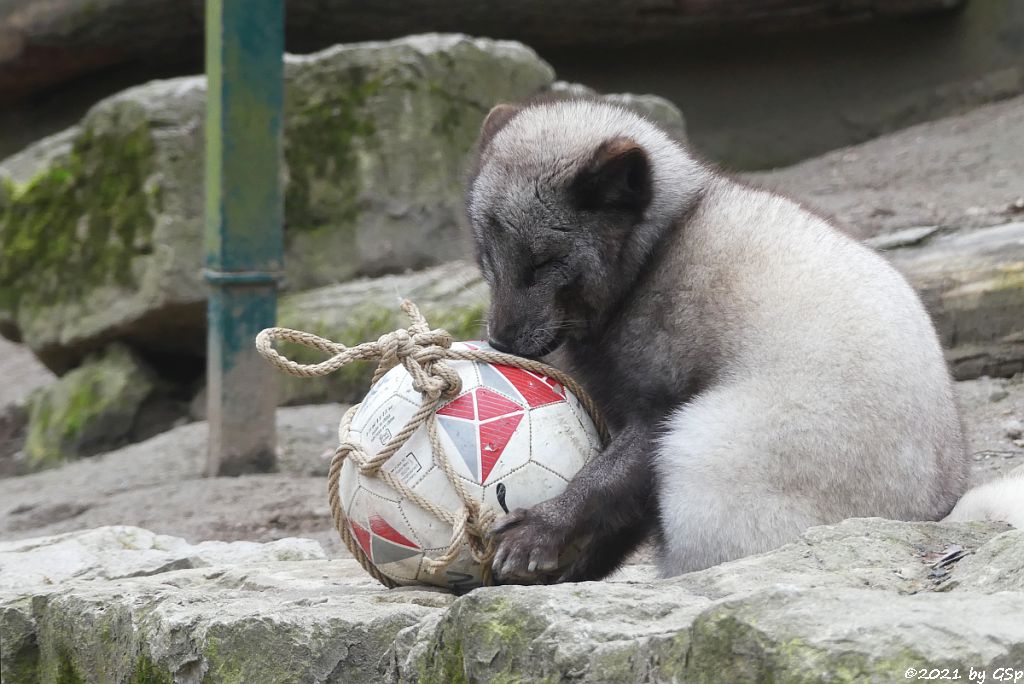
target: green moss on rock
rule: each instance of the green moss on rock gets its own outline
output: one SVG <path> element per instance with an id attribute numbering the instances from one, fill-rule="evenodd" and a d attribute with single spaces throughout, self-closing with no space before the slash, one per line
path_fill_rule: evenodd
<path id="1" fill-rule="evenodd" d="M 22 601 L 9 603 L 0 607 L 0 653 L 4 654 L 0 662 L 0 677 L 4 684 L 36 684 L 39 680 L 38 668 L 39 660 L 39 648 L 36 639 L 34 620 L 31 613 L 30 599 L 23 599 Z"/>
<path id="2" fill-rule="evenodd" d="M 559 677 L 545 675 L 527 665 L 540 655 L 532 652 L 531 646 L 547 627 L 546 619 L 521 603 L 494 592 L 484 590 L 471 593 L 458 599 L 443 619 L 430 647 L 416 664 L 421 684 L 448 682 L 487 681 L 502 684 L 511 684 L 528 681 L 537 683 L 558 681 Z"/>
<path id="3" fill-rule="evenodd" d="M 69 655 L 65 653 L 61 653 L 56 676 L 55 684 L 86 684 L 86 680 L 79 674 L 72 661 Z"/>
<path id="4" fill-rule="evenodd" d="M 104 354 L 90 358 L 80 367 L 68 373 L 52 385 L 37 392 L 30 400 L 28 428 L 25 449 L 32 469 L 44 468 L 83 455 L 89 455 L 104 447 L 116 445 L 128 435 L 141 405 L 155 389 L 149 372 L 127 348 L 121 345 L 111 345 Z"/>
<path id="5" fill-rule="evenodd" d="M 174 684 L 174 679 L 169 672 L 155 664 L 152 659 L 145 655 L 141 655 L 136 662 L 136 667 L 129 684 Z"/>
<path id="6" fill-rule="evenodd" d="M 852 644 L 849 650 L 816 644 L 813 634 L 805 633 L 798 627 L 785 627 L 767 613 L 772 609 L 740 601 L 709 610 L 698 617 L 693 626 L 693 647 L 687 660 L 686 674 L 689 680 L 711 684 L 723 681 L 742 683 L 749 682 L 782 681 L 797 684 L 811 684 L 825 682 L 841 684 L 870 681 L 902 681 L 907 667 L 919 667 L 930 660 L 925 654 L 898 645 L 898 639 L 874 656 Z"/>
<path id="7" fill-rule="evenodd" d="M 134 255 L 148 251 L 153 225 L 150 203 L 155 194 L 145 186 L 154 169 L 154 147 L 147 118 L 140 108 L 126 105 L 112 109 L 108 118 L 85 127 L 76 138 L 69 153 L 22 187 L 9 188 L 10 199 L 0 205 L 0 250 L 5 256 L 0 262 L 0 308 L 47 306 L 62 300 L 77 299 L 96 285 L 113 284 L 128 286 L 133 283 L 131 264 Z"/>
<path id="8" fill-rule="evenodd" d="M 335 74 L 330 88 L 308 89 L 302 87 L 300 80 L 294 84 L 286 104 L 285 158 L 289 174 L 286 192 L 285 213 L 286 226 L 293 231 L 305 231 L 328 227 L 351 231 L 358 216 L 359 175 L 356 156 L 357 141 L 361 142 L 374 134 L 375 126 L 363 110 L 368 99 L 381 88 L 379 82 L 368 80 L 360 69 L 349 69 L 347 84 L 343 74 L 339 82 Z"/>

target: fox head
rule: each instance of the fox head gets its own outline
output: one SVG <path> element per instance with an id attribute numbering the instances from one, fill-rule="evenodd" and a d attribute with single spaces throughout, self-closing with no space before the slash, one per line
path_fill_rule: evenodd
<path id="1" fill-rule="evenodd" d="M 627 289 L 655 247 L 659 236 L 682 212 L 697 193 L 700 166 L 653 124 L 622 108 L 597 102 L 579 100 L 496 106 L 485 119 L 479 139 L 477 168 L 469 184 L 467 204 L 476 259 L 492 294 L 487 330 L 494 349 L 529 357 L 542 357 L 552 352 L 568 339 L 581 338 L 595 329 Z"/>

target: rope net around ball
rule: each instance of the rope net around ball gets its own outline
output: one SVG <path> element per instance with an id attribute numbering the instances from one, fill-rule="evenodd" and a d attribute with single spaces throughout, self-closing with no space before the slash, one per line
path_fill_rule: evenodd
<path id="1" fill-rule="evenodd" d="M 459 360 L 511 366 L 553 378 L 576 396 L 594 422 L 603 441 L 607 440 L 607 431 L 592 400 L 580 386 L 564 373 L 541 362 L 487 349 L 451 349 L 452 337 L 444 330 L 430 328 L 417 307 L 408 299 L 400 305 L 411 321 L 409 327 L 384 334 L 378 340 L 349 347 L 310 333 L 275 327 L 262 330 L 255 340 L 258 352 L 280 371 L 298 377 L 318 377 L 328 375 L 355 361 L 374 361 L 378 363 L 371 386 L 393 368 L 401 364 L 411 376 L 414 389 L 421 393 L 422 401 L 416 412 L 375 457 L 370 457 L 359 443 L 349 440 L 349 429 L 359 404 L 352 406 L 344 415 L 339 426 L 339 444 L 332 459 L 328 477 L 328 496 L 334 523 L 345 545 L 370 575 L 389 588 L 397 584 L 377 569 L 353 536 L 339 498 L 338 487 L 341 468 L 346 459 L 351 459 L 363 476 L 380 479 L 411 502 L 452 527 L 453 533 L 448 546 L 435 558 L 424 557 L 424 567 L 431 573 L 442 572 L 458 558 L 463 548 L 468 548 L 473 560 L 481 565 L 483 584 L 491 584 L 490 565 L 495 549 L 487 534 L 498 513 L 473 499 L 448 459 L 438 435 L 435 412 L 440 405 L 456 397 L 462 389 L 458 373 L 446 362 Z M 442 469 L 462 503 L 458 511 L 449 511 L 424 498 L 382 467 L 421 426 L 425 428 L 431 447 L 433 462 Z M 315 364 L 301 364 L 284 357 L 272 345 L 277 340 L 293 343 L 331 355 L 327 360 Z"/>

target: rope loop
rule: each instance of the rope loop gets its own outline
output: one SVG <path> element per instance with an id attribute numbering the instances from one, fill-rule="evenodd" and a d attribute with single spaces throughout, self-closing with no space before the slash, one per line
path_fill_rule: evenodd
<path id="1" fill-rule="evenodd" d="M 371 385 L 377 383 L 385 373 L 401 364 L 410 375 L 413 388 L 421 394 L 422 401 L 417 411 L 375 456 L 371 457 L 359 443 L 349 440 L 350 424 L 360 404 L 353 405 L 344 415 L 339 424 L 339 444 L 332 459 L 328 477 L 328 497 L 335 525 L 345 545 L 370 575 L 386 586 L 393 587 L 397 584 L 376 568 L 353 536 L 338 494 L 340 472 L 345 461 L 351 460 L 361 475 L 382 480 L 403 497 L 452 527 L 449 545 L 434 558 L 424 558 L 424 567 L 431 573 L 444 572 L 466 549 L 474 561 L 480 565 L 484 584 L 491 584 L 490 566 L 495 550 L 488 532 L 498 516 L 497 512 L 475 500 L 449 461 L 437 433 L 435 412 L 439 405 L 459 395 L 462 385 L 459 373 L 447 362 L 461 360 L 512 366 L 552 378 L 574 393 L 592 418 L 603 440 L 607 441 L 607 430 L 592 400 L 581 387 L 561 371 L 540 362 L 486 349 L 452 349 L 453 337 L 443 329 L 431 330 L 418 308 L 410 300 L 403 300 L 401 307 L 411 321 L 409 327 L 383 334 L 375 341 L 349 347 L 313 334 L 284 328 L 267 328 L 255 338 L 258 352 L 280 371 L 297 377 L 318 377 L 327 375 L 355 361 L 377 361 Z M 404 482 L 383 469 L 384 465 L 420 427 L 425 427 L 435 464 L 442 469 L 463 504 L 454 512 L 441 508 L 407 486 Z M 329 359 L 313 364 L 301 364 L 285 357 L 274 348 L 274 340 L 297 344 L 329 355 Z"/>

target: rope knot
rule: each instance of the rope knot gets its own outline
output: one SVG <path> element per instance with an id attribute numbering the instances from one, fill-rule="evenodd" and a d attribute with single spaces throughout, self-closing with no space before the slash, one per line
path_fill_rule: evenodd
<path id="1" fill-rule="evenodd" d="M 453 398 L 459 394 L 462 386 L 461 379 L 457 372 L 446 363 L 440 361 L 429 364 L 424 370 L 425 379 L 420 383 L 414 378 L 413 387 L 419 391 L 428 394 L 436 400 L 445 400 Z"/>
<path id="2" fill-rule="evenodd" d="M 379 352 L 381 369 L 389 370 L 413 355 L 417 348 L 409 332 L 403 329 L 399 329 L 392 332 L 386 333 L 379 337 L 376 344 Z"/>
<path id="3" fill-rule="evenodd" d="M 414 343 L 423 348 L 436 348 L 435 352 L 444 355 L 446 351 L 450 348 L 454 341 L 450 334 L 446 331 L 442 329 L 436 329 L 425 332 L 417 333 L 413 336 Z"/>

